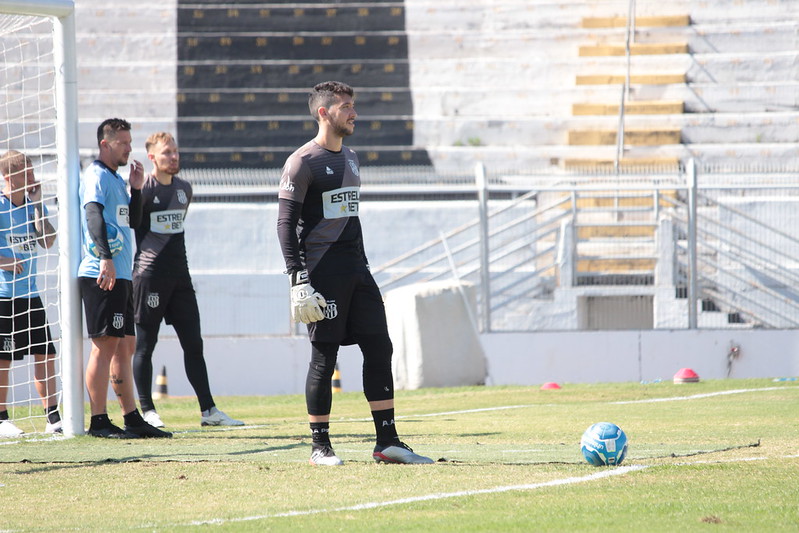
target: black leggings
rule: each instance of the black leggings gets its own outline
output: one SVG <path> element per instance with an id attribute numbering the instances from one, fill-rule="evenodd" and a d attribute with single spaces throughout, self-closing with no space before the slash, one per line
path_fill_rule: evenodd
<path id="1" fill-rule="evenodd" d="M 369 402 L 393 399 L 394 395 L 391 362 L 393 347 L 388 335 L 361 336 L 357 341 L 364 358 L 362 377 L 364 394 Z M 337 343 L 312 342 L 311 357 L 306 382 L 306 402 L 308 414 L 316 416 L 330 415 L 332 406 L 332 386 L 331 381 L 335 368 L 339 347 Z"/>
<path id="2" fill-rule="evenodd" d="M 215 405 L 210 389 L 206 365 L 203 354 L 203 341 L 201 335 L 200 324 L 197 320 L 173 323 L 184 355 L 184 366 L 187 377 L 196 394 L 201 410 L 207 410 Z M 154 406 L 152 396 L 152 382 L 153 370 L 152 357 L 158 338 L 160 323 L 155 324 L 136 324 L 136 349 L 133 361 L 133 372 L 142 411 L 153 410 Z"/>

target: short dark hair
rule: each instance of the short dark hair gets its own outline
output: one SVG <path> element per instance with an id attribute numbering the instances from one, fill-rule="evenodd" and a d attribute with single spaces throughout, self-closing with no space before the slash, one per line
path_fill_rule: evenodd
<path id="1" fill-rule="evenodd" d="M 99 147 L 102 140 L 115 137 L 118 131 L 130 131 L 131 127 L 130 123 L 123 119 L 117 118 L 110 118 L 105 120 L 98 126 L 97 133 L 97 141 Z"/>
<path id="2" fill-rule="evenodd" d="M 336 100 L 342 95 L 354 96 L 354 90 L 348 85 L 342 82 L 334 81 L 325 81 L 314 86 L 312 91 L 309 96 L 308 104 L 311 115 L 314 119 L 319 120 L 318 111 L 318 107 L 329 107 L 336 103 Z"/>

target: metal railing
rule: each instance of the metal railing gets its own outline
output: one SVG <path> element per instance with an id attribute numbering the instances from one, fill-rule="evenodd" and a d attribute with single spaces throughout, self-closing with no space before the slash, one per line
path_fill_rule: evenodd
<path id="1" fill-rule="evenodd" d="M 672 315 L 655 319 L 655 327 L 746 327 L 799 328 L 799 323 L 799 250 L 799 228 L 789 228 L 781 214 L 790 208 L 794 198 L 799 206 L 799 172 L 764 177 L 754 173 L 760 184 L 740 174 L 739 184 L 725 184 L 711 168 L 696 169 L 691 161 L 684 170 L 672 175 L 572 176 L 529 177 L 530 190 L 513 199 L 488 200 L 499 181 L 479 178 L 486 170 L 479 166 L 477 173 L 486 203 L 479 218 L 454 228 L 394 259 L 372 269 L 383 291 L 408 284 L 451 277 L 478 285 L 479 323 L 483 331 L 501 331 L 529 328 L 580 329 L 579 318 L 559 324 L 532 318 L 535 314 L 565 312 L 555 302 L 566 293 L 579 301 L 567 312 L 580 315 L 580 298 L 643 296 L 661 299 L 661 308 L 673 308 Z M 598 226 L 611 237 L 581 236 L 581 228 Z M 658 229 L 665 221 L 673 226 L 673 240 L 668 242 Z M 591 261 L 599 265 L 604 260 L 622 271 L 584 267 Z M 595 222 L 584 222 L 587 215 L 600 218 Z M 757 216 L 748 211 L 755 205 Z"/>
<path id="2" fill-rule="evenodd" d="M 621 90 L 618 124 L 616 143 L 616 152 L 615 156 L 614 167 L 617 173 L 619 172 L 620 161 L 623 154 L 625 133 L 624 128 L 625 110 L 626 102 L 629 97 L 631 78 L 631 45 L 635 39 L 635 0 L 629 0 L 628 5 L 628 12 L 626 24 L 625 47 L 625 58 L 626 62 L 625 77 L 625 81 Z"/>

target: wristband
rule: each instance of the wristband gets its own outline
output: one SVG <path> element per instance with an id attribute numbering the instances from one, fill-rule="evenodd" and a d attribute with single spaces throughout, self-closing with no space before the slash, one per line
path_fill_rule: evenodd
<path id="1" fill-rule="evenodd" d="M 305 284 L 309 283 L 308 271 L 305 269 L 290 273 L 291 286 L 295 286 L 301 284 Z"/>

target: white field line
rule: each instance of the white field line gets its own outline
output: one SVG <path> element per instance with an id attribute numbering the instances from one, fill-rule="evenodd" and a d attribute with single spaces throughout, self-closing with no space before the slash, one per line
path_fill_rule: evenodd
<path id="1" fill-rule="evenodd" d="M 366 510 L 396 505 L 488 494 L 494 494 L 506 492 L 532 490 L 549 487 L 587 482 L 608 477 L 621 475 L 650 467 L 646 465 L 629 465 L 605 470 L 587 476 L 563 478 L 539 483 L 503 486 L 490 488 L 444 493 L 436 493 L 380 502 L 367 502 L 350 506 L 326 509 L 315 509 L 291 511 L 279 513 L 229 519 L 216 519 L 192 522 L 187 525 L 220 525 L 226 523 L 259 520 L 273 518 L 303 516 L 326 513 Z"/>
<path id="2" fill-rule="evenodd" d="M 715 392 L 711 393 L 698 394 L 689 396 L 658 398 L 639 400 L 610 402 L 611 404 L 618 405 L 629 404 L 652 403 L 658 402 L 681 401 L 706 398 L 712 397 L 753 392 L 758 392 L 778 390 L 793 389 L 799 388 L 799 387 L 764 387 L 766 388 L 746 389 L 741 389 Z"/>
<path id="3" fill-rule="evenodd" d="M 607 402 L 613 405 L 664 402 L 677 401 L 681 401 L 752 392 L 756 392 L 791 389 L 797 389 L 797 386 L 770 387 L 747 389 L 740 389 L 699 394 L 688 396 L 655 398 L 640 400 L 623 401 Z M 523 404 L 519 405 L 498 406 L 487 408 L 480 408 L 432 413 L 396 416 L 395 419 L 412 419 L 428 417 L 433 417 L 506 410 L 535 407 L 539 408 L 543 406 L 542 404 Z M 331 422 L 349 422 L 372 421 L 372 418 L 351 418 L 347 419 L 331 420 Z"/>
<path id="4" fill-rule="evenodd" d="M 228 519 L 215 519 L 192 522 L 186 525 L 192 526 L 205 525 L 221 525 L 232 523 L 286 517 L 305 516 L 317 514 L 365 510 L 405 504 L 479 495 L 532 490 L 556 486 L 576 484 L 625 474 L 650 468 L 659 465 L 629 465 L 601 471 L 587 476 L 562 478 L 539 483 L 503 486 L 485 489 L 479 489 L 445 493 L 436 493 L 380 502 L 367 502 L 350 506 L 325 509 L 300 510 Z M 704 460 L 674 463 L 674 466 L 689 466 L 701 464 L 713 464 L 758 461 L 769 460 L 768 456 L 719 460 Z M 784 459 L 799 458 L 799 454 L 781 456 Z M 168 527 L 175 527 L 183 524 L 174 524 Z"/>

